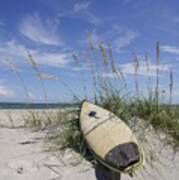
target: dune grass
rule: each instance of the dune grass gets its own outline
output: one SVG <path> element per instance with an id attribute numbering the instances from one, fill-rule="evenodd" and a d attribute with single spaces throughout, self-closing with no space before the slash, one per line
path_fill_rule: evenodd
<path id="1" fill-rule="evenodd" d="M 73 86 L 70 91 L 76 100 L 76 110 L 57 111 L 52 113 L 48 112 L 45 120 L 41 117 L 32 113 L 26 118 L 26 126 L 35 128 L 37 130 L 48 129 L 47 141 L 50 142 L 50 150 L 65 150 L 66 148 L 70 148 L 80 153 L 83 157 L 91 159 L 91 157 L 80 130 L 79 119 L 79 111 L 81 100 L 88 100 L 109 110 L 118 116 L 128 124 L 132 129 L 133 118 L 140 118 L 142 121 L 151 126 L 156 130 L 158 130 L 166 134 L 167 142 L 171 144 L 175 148 L 179 148 L 179 106 L 172 106 L 173 86 L 173 73 L 171 69 L 168 73 L 169 81 L 169 95 L 166 95 L 165 99 L 169 98 L 168 103 L 162 101 L 163 95 L 160 88 L 160 67 L 161 63 L 160 52 L 160 45 L 158 41 L 156 44 L 156 61 L 155 65 L 156 69 L 155 78 L 147 77 L 146 81 L 150 82 L 147 88 L 147 93 L 143 93 L 143 89 L 140 89 L 139 73 L 141 64 L 141 60 L 136 55 L 134 56 L 133 67 L 134 71 L 133 76 L 134 86 L 132 89 L 132 93 L 129 91 L 128 84 L 125 73 L 124 73 L 122 68 L 117 61 L 114 56 L 111 46 L 103 43 L 94 44 L 89 35 L 88 42 L 87 55 L 82 57 L 76 55 L 72 55 L 78 68 L 82 68 L 88 66 L 90 73 L 88 80 L 90 79 L 91 89 L 94 95 L 88 97 L 85 84 L 82 88 L 84 92 L 84 96 L 82 97 L 77 95 L 77 93 L 73 93 Z M 40 81 L 45 100 L 48 104 L 48 97 L 45 86 L 44 80 L 38 66 L 30 53 L 28 51 L 28 58 L 32 68 Z M 150 71 L 150 67 L 151 63 L 146 54 L 142 62 L 146 63 L 146 71 Z M 26 94 L 28 97 L 28 91 L 26 85 L 25 88 Z M 24 80 L 16 73 L 23 83 L 24 85 Z M 81 74 L 82 78 L 85 74 Z M 156 86 L 152 87 L 153 83 Z M 85 82 L 84 78 L 82 82 Z"/>
<path id="2" fill-rule="evenodd" d="M 139 75 L 141 59 L 139 62 L 138 56 L 134 56 L 134 74 L 133 72 L 134 80 L 134 91 L 133 95 L 128 95 L 127 92 L 130 89 L 127 89 L 127 80 L 125 79 L 125 75 L 120 67 L 116 63 L 113 57 L 111 47 L 105 48 L 101 45 L 99 46 L 99 50 L 101 53 L 102 63 L 105 69 L 108 73 L 113 75 L 113 79 L 104 77 L 104 71 L 100 72 L 100 78 L 99 75 L 95 82 L 96 86 L 93 88 L 97 89 L 97 98 L 95 99 L 95 103 L 113 112 L 122 119 L 129 125 L 131 124 L 130 120 L 134 117 L 138 117 L 144 121 L 148 124 L 152 125 L 154 129 L 164 132 L 167 136 L 169 144 L 170 142 L 174 147 L 178 147 L 179 143 L 179 106 L 173 106 L 172 104 L 173 88 L 174 84 L 173 79 L 173 72 L 171 68 L 168 74 L 169 83 L 168 87 L 169 95 L 163 94 L 168 90 L 161 90 L 160 87 L 161 70 L 160 45 L 158 41 L 156 44 L 156 61 L 155 68 L 156 66 L 155 80 L 151 80 L 151 78 L 149 75 L 147 81 L 150 81 L 151 86 L 147 86 L 147 93 L 143 94 L 143 89 L 140 89 Z M 150 71 L 150 62 L 147 55 L 144 58 L 143 62 L 145 62 L 146 67 L 146 71 Z M 152 84 L 156 85 L 152 88 Z M 162 100 L 165 98 L 165 101 Z M 116 84 L 119 83 L 120 85 Z"/>
<path id="3" fill-rule="evenodd" d="M 150 84 L 156 84 L 153 88 L 149 86 L 148 89 L 147 94 L 143 94 L 140 88 L 139 76 L 140 64 L 141 62 L 136 55 L 134 58 L 134 92 L 130 94 L 127 88 L 128 85 L 121 67 L 116 62 L 111 47 L 101 44 L 97 47 L 91 44 L 90 45 L 87 51 L 91 53 L 87 58 L 91 71 L 91 75 L 93 96 L 86 100 L 88 100 L 109 110 L 118 116 L 128 124 L 133 130 L 134 118 L 139 118 L 149 126 L 151 126 L 157 131 L 163 132 L 166 136 L 165 141 L 176 149 L 179 147 L 179 106 L 172 106 L 173 78 L 173 73 L 171 69 L 168 73 L 169 81 L 169 94 L 165 99 L 169 98 L 168 103 L 162 101 L 163 95 L 160 89 L 160 67 L 161 63 L 160 54 L 160 45 L 157 41 L 156 46 L 156 68 L 155 81 L 150 79 L 152 77 L 148 77 L 147 81 L 154 81 Z M 80 130 L 79 119 L 80 97 L 76 100 L 79 104 L 76 111 L 64 113 L 60 113 L 57 122 L 57 127 L 62 128 L 48 134 L 47 140 L 55 146 L 51 149 L 62 150 L 68 148 L 72 148 L 86 158 L 91 160 L 91 157 Z M 150 62 L 146 55 L 144 61 L 146 65 L 146 69 L 150 72 Z M 76 54 L 74 60 L 78 62 L 78 67 L 83 67 L 83 63 Z M 114 78 L 107 78 L 105 75 L 106 72 Z M 145 129 L 143 133 L 145 135 Z"/>

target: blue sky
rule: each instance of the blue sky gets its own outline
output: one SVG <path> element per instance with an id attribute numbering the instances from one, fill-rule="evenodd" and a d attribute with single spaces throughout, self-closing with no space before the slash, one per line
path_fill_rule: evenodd
<path id="1" fill-rule="evenodd" d="M 71 100 L 69 88 L 77 94 L 83 95 L 83 89 L 84 83 L 87 87 L 87 95 L 91 96 L 91 83 L 89 79 L 89 69 L 84 67 L 76 69 L 72 55 L 76 53 L 82 52 L 87 48 L 86 41 L 88 32 L 90 32 L 95 45 L 100 42 L 111 43 L 117 63 L 122 69 L 129 84 L 129 88 L 133 86 L 133 76 L 134 72 L 133 65 L 133 58 L 132 54 L 136 54 L 140 58 L 141 67 L 138 73 L 141 84 L 141 90 L 148 83 L 147 79 L 151 78 L 154 83 L 153 76 L 155 72 L 155 45 L 156 41 L 160 41 L 161 47 L 161 60 L 163 65 L 160 66 L 161 72 L 160 78 L 161 80 L 160 89 L 166 89 L 166 97 L 168 96 L 169 72 L 171 68 L 174 73 L 173 103 L 179 103 L 179 41 L 179 36 L 178 32 L 179 26 L 179 2 L 176 0 L 114 0 L 107 1 L 101 0 L 34 0 L 27 1 L 22 0 L 1 0 L 0 13 L 0 101 L 27 101 L 22 81 L 22 78 L 28 91 L 28 95 L 31 102 L 40 102 L 44 100 L 42 88 L 33 70 L 30 66 L 27 59 L 27 52 L 31 53 L 37 63 L 40 70 L 46 78 L 54 78 L 53 82 L 49 80 L 44 80 L 44 84 L 47 94 L 49 102 L 67 102 Z M 7 69 L 4 61 L 7 59 L 18 67 L 21 80 Z M 149 73 L 144 66 L 143 56 L 147 52 L 151 61 L 150 66 L 152 66 Z M 111 74 L 104 75 L 109 78 L 113 78 Z M 65 82 L 69 87 L 64 86 Z"/>

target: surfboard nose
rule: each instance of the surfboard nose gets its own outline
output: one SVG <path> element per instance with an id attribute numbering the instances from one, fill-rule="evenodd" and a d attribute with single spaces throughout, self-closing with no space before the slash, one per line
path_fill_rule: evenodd
<path id="1" fill-rule="evenodd" d="M 106 154 L 105 159 L 107 163 L 116 168 L 121 169 L 125 169 L 134 164 L 139 162 L 140 160 L 140 153 L 138 147 L 138 145 L 133 142 L 131 142 L 127 143 L 121 144 L 115 147 Z"/>
<path id="2" fill-rule="evenodd" d="M 82 100 L 81 107 L 82 111 L 84 109 L 89 108 L 89 107 L 91 103 L 87 102 L 89 101 L 84 100 L 83 102 Z"/>

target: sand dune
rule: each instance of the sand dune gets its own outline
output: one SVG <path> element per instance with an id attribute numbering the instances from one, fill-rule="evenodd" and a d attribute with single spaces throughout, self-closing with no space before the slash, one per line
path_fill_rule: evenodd
<path id="1" fill-rule="evenodd" d="M 85 161 L 78 161 L 79 156 L 70 150 L 68 150 L 65 154 L 61 155 L 58 153 L 52 153 L 46 152 L 46 146 L 44 146 L 44 138 L 47 132 L 46 131 L 38 132 L 33 132 L 28 129 L 23 128 L 24 122 L 22 116 L 28 112 L 24 110 L 14 110 L 10 111 L 4 110 L 0 112 L 0 180 L 71 180 L 111 180 L 104 177 L 105 176 L 96 178 L 95 169 L 91 167 L 89 163 Z M 145 135 L 147 139 L 147 143 L 145 147 L 148 156 L 147 159 L 155 159 L 151 161 L 146 161 L 144 168 L 136 172 L 135 176 L 132 178 L 127 175 L 122 175 L 122 180 L 131 180 L 129 179 L 138 180 L 169 180 L 178 180 L 179 174 L 179 152 L 174 153 L 173 149 L 169 145 L 165 145 L 161 141 L 158 134 L 153 131 L 147 131 Z M 13 119 L 9 119 L 8 112 L 12 118 Z M 79 163 L 74 166 L 74 165 L 77 161 Z M 101 172 L 105 175 L 106 172 Z"/>

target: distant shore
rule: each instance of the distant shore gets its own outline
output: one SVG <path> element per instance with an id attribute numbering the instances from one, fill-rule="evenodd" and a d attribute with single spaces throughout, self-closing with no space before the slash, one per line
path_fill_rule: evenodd
<path id="1" fill-rule="evenodd" d="M 24 110 L 31 109 L 55 109 L 62 108 L 71 107 L 75 107 L 79 104 L 71 103 L 31 103 L 15 102 L 0 102 L 0 110 L 5 109 L 26 109 Z"/>

